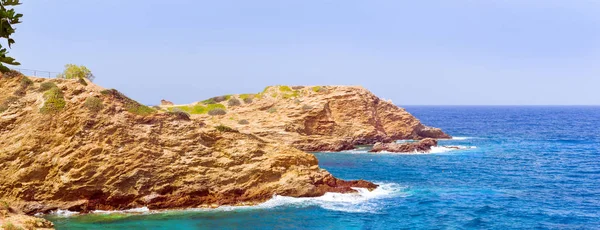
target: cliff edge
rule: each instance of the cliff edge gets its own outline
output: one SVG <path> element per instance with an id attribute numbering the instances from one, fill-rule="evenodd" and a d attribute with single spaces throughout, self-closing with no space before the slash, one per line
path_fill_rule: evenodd
<path id="1" fill-rule="evenodd" d="M 274 194 L 297 197 L 320 196 L 327 192 L 354 192 L 351 186 L 373 189 L 377 186 L 367 181 L 344 181 L 319 168 L 317 158 L 279 141 L 268 134 L 247 132 L 224 126 L 216 126 L 219 120 L 228 120 L 217 115 L 207 119 L 177 111 L 165 112 L 139 104 L 115 90 L 107 90 L 88 82 L 74 80 L 33 78 L 17 75 L 0 76 L 0 179 L 0 199 L 27 214 L 43 213 L 58 209 L 67 209 L 73 211 L 110 210 L 127 209 L 145 206 L 154 209 L 197 207 L 214 207 L 220 205 L 236 205 L 253 204 L 270 199 Z M 330 130 L 333 134 L 345 129 L 308 125 L 301 131 L 293 131 L 299 135 L 303 132 L 308 134 Z M 318 116 L 320 109 L 293 119 L 319 122 L 329 116 Z M 344 104 L 329 102 L 327 111 L 335 111 Z M 262 120 L 255 125 L 268 124 L 277 124 Z M 238 114 L 245 114 L 241 106 Z M 403 131 L 398 136 L 409 135 Z M 265 100 L 261 105 L 271 103 Z M 286 127 L 290 122 L 282 122 Z"/>

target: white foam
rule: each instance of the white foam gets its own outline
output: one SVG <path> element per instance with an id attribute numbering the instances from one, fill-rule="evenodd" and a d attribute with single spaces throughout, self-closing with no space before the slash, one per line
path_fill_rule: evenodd
<path id="1" fill-rule="evenodd" d="M 443 153 L 451 151 L 460 150 L 476 149 L 478 147 L 474 146 L 451 146 L 453 147 L 445 146 L 436 146 L 432 147 L 429 153 Z"/>
<path id="2" fill-rule="evenodd" d="M 355 149 L 351 150 L 345 150 L 340 152 L 347 153 L 351 153 L 355 154 L 362 153 L 369 153 L 368 150 L 364 149 Z"/>
<path id="3" fill-rule="evenodd" d="M 378 183 L 379 187 L 371 191 L 364 188 L 353 188 L 359 192 L 346 194 L 336 193 L 326 193 L 322 196 L 318 197 L 304 198 L 299 198 L 276 195 L 271 199 L 263 203 L 252 206 L 221 206 L 217 208 L 196 208 L 181 210 L 172 210 L 154 211 L 150 210 L 146 207 L 117 211 L 97 210 L 90 212 L 94 214 L 114 214 L 118 213 L 133 214 L 144 214 L 174 212 L 203 212 L 208 211 L 212 212 L 225 211 L 232 211 L 248 209 L 269 209 L 279 207 L 301 207 L 318 206 L 325 209 L 346 212 L 377 212 L 384 204 L 378 200 L 392 197 L 407 196 L 407 194 L 401 191 L 405 188 L 395 183 Z M 80 214 L 79 212 L 73 212 L 66 210 L 58 210 L 51 213 L 52 215 L 56 215 L 64 217 L 68 217 Z"/>
<path id="4" fill-rule="evenodd" d="M 80 214 L 79 212 L 69 211 L 70 210 L 65 210 L 57 209 L 59 210 L 52 211 L 51 214 L 54 215 L 63 216 L 67 217 L 75 215 Z"/>
<path id="5" fill-rule="evenodd" d="M 392 154 L 390 155 L 397 154 L 410 155 L 429 154 L 444 153 L 454 151 L 464 150 L 475 149 L 478 147 L 474 146 L 460 146 L 453 145 L 455 146 L 432 146 L 430 151 L 426 152 L 416 152 L 418 151 L 410 152 L 395 152 L 383 151 L 373 154 Z"/>
<path id="6" fill-rule="evenodd" d="M 139 207 L 141 208 L 136 208 L 124 210 L 113 211 L 101 210 L 96 210 L 90 212 L 93 214 L 113 214 L 118 213 L 139 214 L 145 214 L 152 213 L 152 212 L 149 208 L 145 207 Z M 65 210 L 58 209 L 58 210 L 53 211 L 49 214 L 64 217 L 68 217 L 81 214 L 80 212 Z"/>
<path id="7" fill-rule="evenodd" d="M 139 207 L 141 208 L 136 208 L 124 210 L 115 211 L 97 210 L 92 211 L 91 213 L 98 214 L 103 214 L 122 213 L 146 213 L 150 212 L 149 208 L 145 207 Z"/>
<path id="8" fill-rule="evenodd" d="M 397 184 L 389 183 L 381 183 L 379 187 L 372 191 L 364 188 L 353 188 L 359 192 L 357 193 L 342 194 L 340 193 L 327 193 L 320 197 L 308 198 L 298 198 L 275 195 L 272 199 L 264 203 L 257 205 L 256 208 L 271 208 L 283 206 L 303 207 L 312 206 L 318 206 L 325 209 L 346 212 L 377 212 L 384 204 L 378 201 L 378 200 L 391 197 L 402 196 L 407 196 L 401 192 L 403 188 Z"/>
<path id="9" fill-rule="evenodd" d="M 443 140 L 464 140 L 473 139 L 473 137 L 464 137 L 456 136 L 458 137 L 453 137 L 450 139 L 440 139 Z"/>

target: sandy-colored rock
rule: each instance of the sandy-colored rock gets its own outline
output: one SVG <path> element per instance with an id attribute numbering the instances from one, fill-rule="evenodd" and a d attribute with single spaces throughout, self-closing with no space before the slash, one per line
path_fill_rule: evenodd
<path id="1" fill-rule="evenodd" d="M 425 153 L 430 151 L 432 147 L 437 146 L 437 140 L 428 138 L 416 142 L 408 143 L 385 143 L 377 142 L 369 152 L 381 152 L 383 151 L 399 153 Z"/>
<path id="2" fill-rule="evenodd" d="M 4 201 L 0 201 L 0 229 L 17 229 L 24 229 L 31 230 L 35 229 L 44 230 L 50 230 L 54 229 L 54 224 L 47 220 L 40 218 L 26 215 L 19 213 L 14 209 L 10 205 Z"/>
<path id="3" fill-rule="evenodd" d="M 206 114 L 192 114 L 192 116 L 206 121 L 208 125 L 224 124 L 237 129 L 245 133 L 253 133 L 261 137 L 291 145 L 305 151 L 337 151 L 351 149 L 356 145 L 373 144 L 377 142 L 389 142 L 402 139 L 444 138 L 451 138 L 439 129 L 425 126 L 420 121 L 405 110 L 385 100 L 379 98 L 364 88 L 357 86 L 315 86 L 311 87 L 295 86 L 269 86 L 262 93 L 254 94 L 231 95 L 227 97 L 245 99 L 250 97 L 253 101 L 239 106 L 228 106 L 227 100 L 219 103 L 227 107 L 227 115 L 212 117 Z M 249 124 L 237 124 L 241 120 L 247 120 Z M 165 106 L 166 110 L 178 106 Z M 197 103 L 187 105 L 179 105 L 190 107 Z"/>
<path id="4" fill-rule="evenodd" d="M 34 83 L 25 88 L 25 94 L 12 98 L 0 116 L 0 199 L 11 202 L 15 208 L 29 214 L 60 209 L 78 211 L 127 209 L 146 206 L 152 209 L 179 208 L 221 205 L 252 204 L 265 201 L 275 194 L 298 197 L 320 196 L 327 192 L 355 192 L 351 187 L 365 187 L 373 190 L 377 185 L 365 181 L 345 181 L 335 178 L 328 172 L 319 168 L 317 159 L 311 154 L 303 152 L 285 143 L 277 142 L 274 134 L 256 135 L 251 132 L 231 130 L 224 132 L 215 130 L 213 121 L 207 117 L 197 116 L 190 120 L 182 119 L 177 114 L 160 111 L 149 111 L 115 91 L 107 91 L 93 84 L 84 87 L 75 80 L 30 78 Z M 54 82 L 63 93 L 66 104 L 63 110 L 48 114 L 41 113 L 40 109 L 48 101 L 39 89 L 43 82 Z M 21 87 L 21 79 L 0 77 L 0 104 L 6 101 Z M 89 97 L 100 98 L 101 106 L 89 107 L 88 102 Z M 310 132 L 323 132 L 322 128 L 309 128 Z M 287 119 L 281 127 L 287 125 Z M 268 125 L 274 122 L 264 121 Z"/>

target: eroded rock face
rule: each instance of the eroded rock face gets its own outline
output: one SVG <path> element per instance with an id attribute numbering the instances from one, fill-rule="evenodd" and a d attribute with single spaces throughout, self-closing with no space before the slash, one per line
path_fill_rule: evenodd
<path id="1" fill-rule="evenodd" d="M 428 138 L 416 142 L 410 143 L 385 143 L 377 142 L 369 152 L 379 152 L 383 151 L 401 153 L 425 153 L 430 151 L 432 147 L 437 146 L 437 140 Z"/>
<path id="2" fill-rule="evenodd" d="M 291 145 L 305 151 L 336 151 L 352 149 L 357 145 L 372 144 L 402 139 L 445 138 L 451 138 L 439 129 L 425 126 L 420 121 L 405 110 L 387 101 L 381 99 L 362 87 L 352 86 L 301 87 L 273 86 L 266 88 L 264 92 L 252 96 L 254 102 L 232 107 L 227 105 L 226 101 L 220 103 L 227 107 L 227 115 L 223 116 L 211 117 L 201 114 L 192 116 L 207 120 L 208 125 L 226 124 L 243 132 L 252 133 L 264 138 Z M 229 97 L 243 99 L 249 95 L 229 95 Z M 249 124 L 239 125 L 238 120 L 247 120 Z"/>
<path id="3" fill-rule="evenodd" d="M 285 144 L 281 144 L 247 132 L 219 132 L 199 117 L 191 119 L 180 119 L 176 114 L 159 111 L 149 111 L 129 99 L 91 84 L 84 86 L 72 80 L 31 78 L 34 83 L 25 89 L 25 94 L 12 99 L 0 114 L 0 200 L 7 200 L 26 213 L 30 214 L 58 209 L 77 211 L 128 209 L 145 206 L 154 209 L 197 207 L 223 205 L 253 204 L 270 199 L 274 194 L 298 197 L 320 196 L 327 192 L 355 192 L 351 187 L 362 187 L 373 189 L 377 186 L 367 181 L 345 181 L 335 178 L 328 172 L 319 168 L 317 159 L 312 155 Z M 39 108 L 49 103 L 41 88 L 44 82 L 54 82 L 64 96 L 65 107 L 53 113 L 41 113 Z M 0 104 L 7 100 L 21 85 L 19 78 L 0 78 Z M 90 97 L 100 98 L 101 106 L 92 106 L 87 103 Z"/>

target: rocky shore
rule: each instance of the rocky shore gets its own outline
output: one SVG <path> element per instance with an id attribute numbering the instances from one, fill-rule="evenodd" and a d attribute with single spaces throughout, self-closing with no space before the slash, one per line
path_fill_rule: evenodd
<path id="1" fill-rule="evenodd" d="M 14 229 L 31 229 L 50 230 L 54 229 L 54 224 L 51 222 L 42 218 L 35 217 L 22 214 L 17 211 L 11 207 L 8 203 L 4 202 L 0 202 L 0 229 L 7 229 L 5 230 Z"/>
<path id="2" fill-rule="evenodd" d="M 178 208 L 223 205 L 254 204 L 268 200 L 275 194 L 298 197 L 320 196 L 327 192 L 354 192 L 353 187 L 376 188 L 375 184 L 364 181 L 344 181 L 336 178 L 318 166 L 318 161 L 314 156 L 292 147 L 233 129 L 223 129 L 207 124 L 201 119 L 186 119 L 176 112 L 159 111 L 139 104 L 114 90 L 106 90 L 90 83 L 86 86 L 74 80 L 32 78 L 18 77 L 0 78 L 0 103 L 6 105 L 0 114 L 0 177 L 0 199 L 9 202 L 16 208 L 27 214 L 44 213 L 58 209 L 84 212 L 94 210 L 119 210 L 145 206 L 154 209 Z"/>
<path id="3" fill-rule="evenodd" d="M 356 187 L 372 190 L 378 186 L 365 180 L 344 181 L 319 168 L 316 156 L 303 151 L 335 151 L 351 149 L 356 145 L 405 139 L 444 138 L 451 137 L 438 129 L 425 126 L 403 109 L 378 98 L 363 88 L 346 86 L 304 87 L 272 86 L 257 94 L 226 95 L 187 105 L 176 105 L 164 99 L 160 106 L 150 107 L 138 103 L 115 90 L 108 90 L 88 82 L 84 84 L 76 80 L 36 78 L 13 74 L 0 76 L 0 178 L 0 200 L 11 204 L 12 209 L 24 214 L 46 213 L 59 209 L 82 212 L 97 210 L 121 210 L 142 207 L 157 209 L 212 207 L 223 205 L 251 205 L 266 201 L 275 194 L 296 197 L 316 197 L 329 192 L 352 193 Z"/>
<path id="4" fill-rule="evenodd" d="M 430 151 L 432 147 L 439 145 L 436 139 L 427 138 L 417 142 L 407 143 L 385 143 L 377 142 L 369 152 L 381 152 L 383 151 L 399 153 L 425 153 Z"/>

